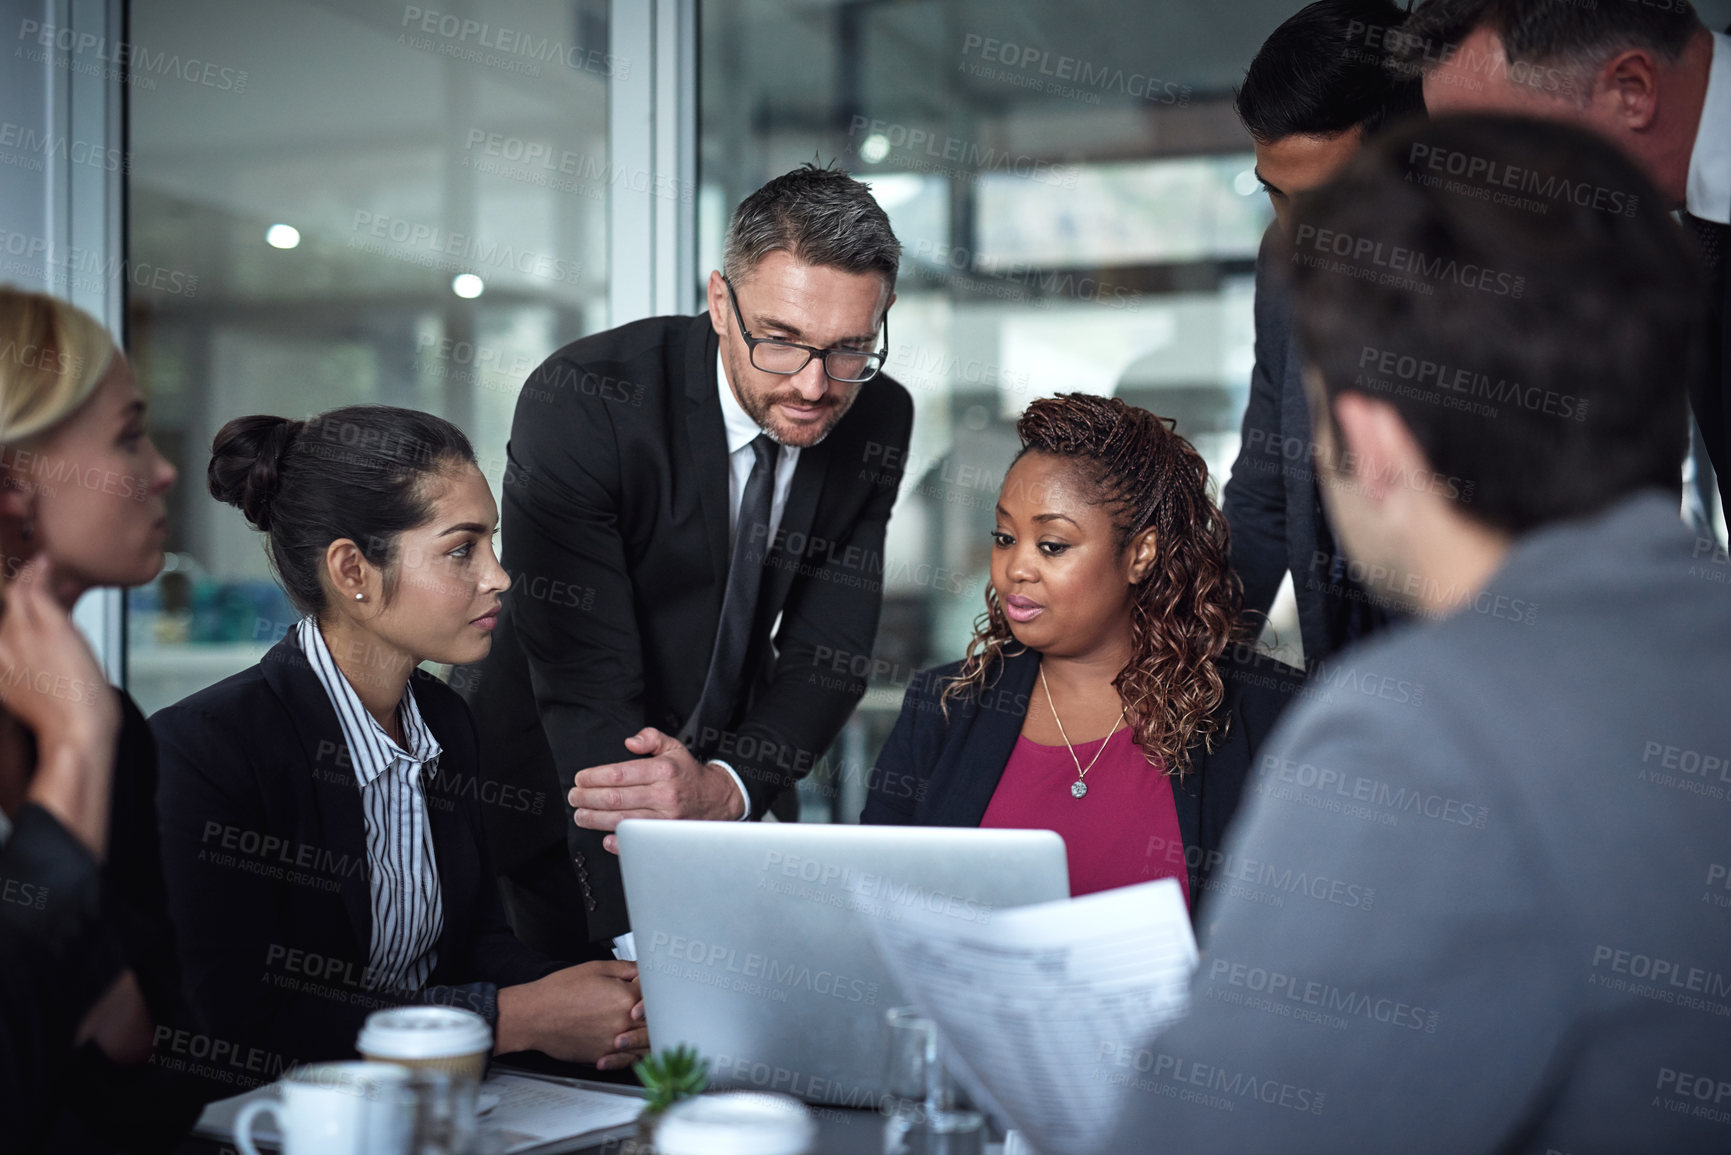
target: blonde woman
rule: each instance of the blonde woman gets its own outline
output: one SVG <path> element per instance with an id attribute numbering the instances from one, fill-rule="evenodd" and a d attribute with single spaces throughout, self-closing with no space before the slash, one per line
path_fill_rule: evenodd
<path id="1" fill-rule="evenodd" d="M 144 431 L 145 406 L 126 360 L 96 319 L 54 298 L 0 287 L 0 571 L 6 576 L 0 624 L 0 1107 L 8 1151 L 165 1150 L 187 1131 L 196 1109 L 182 1089 L 166 1087 L 162 1065 L 150 1062 L 158 1029 L 177 1022 L 178 977 L 161 876 L 154 815 L 155 749 L 143 717 L 128 695 L 112 687 L 68 614 L 89 588 L 146 583 L 162 568 L 165 527 L 163 496 L 177 476 Z"/>

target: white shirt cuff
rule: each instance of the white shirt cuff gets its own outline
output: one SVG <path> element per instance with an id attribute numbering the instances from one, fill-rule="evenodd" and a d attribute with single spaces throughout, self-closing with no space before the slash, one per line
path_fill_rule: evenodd
<path id="1" fill-rule="evenodd" d="M 744 821 L 750 818 L 751 802 L 749 794 L 740 776 L 728 762 L 719 759 L 711 758 L 708 763 L 722 768 L 732 780 L 739 791 L 743 802 L 743 809 L 742 814 L 738 821 Z"/>
<path id="2" fill-rule="evenodd" d="M 613 952 L 617 960 L 624 961 L 637 961 L 634 932 L 628 932 L 613 939 Z"/>

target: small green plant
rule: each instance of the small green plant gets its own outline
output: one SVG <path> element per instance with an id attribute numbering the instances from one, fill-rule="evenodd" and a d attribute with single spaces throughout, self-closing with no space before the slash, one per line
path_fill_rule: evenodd
<path id="1" fill-rule="evenodd" d="M 634 1071 L 646 1091 L 646 1113 L 657 1116 L 682 1100 L 700 1095 L 707 1085 L 708 1063 L 695 1048 L 681 1045 L 669 1050 L 657 1051 L 635 1064 Z"/>

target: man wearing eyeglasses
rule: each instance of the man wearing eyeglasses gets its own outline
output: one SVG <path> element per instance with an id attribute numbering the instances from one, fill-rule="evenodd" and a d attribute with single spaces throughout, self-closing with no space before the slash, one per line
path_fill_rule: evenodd
<path id="1" fill-rule="evenodd" d="M 489 658 L 455 678 L 474 706 L 498 804 L 482 808 L 518 935 L 558 958 L 593 957 L 593 942 L 633 958 L 612 830 L 627 817 L 740 820 L 797 815 L 796 783 L 825 751 L 862 695 L 881 604 L 882 549 L 913 419 L 909 393 L 881 372 L 901 245 L 867 187 L 841 172 L 807 166 L 774 179 L 739 205 L 729 227 L 722 271 L 710 273 L 704 315 L 647 319 L 577 341 L 556 352 L 528 380 L 515 409 L 502 507 L 503 561 L 512 577 Z"/>

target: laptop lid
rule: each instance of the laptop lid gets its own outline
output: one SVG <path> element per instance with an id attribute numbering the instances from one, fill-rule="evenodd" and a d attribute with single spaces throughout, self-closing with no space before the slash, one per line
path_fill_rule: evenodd
<path id="1" fill-rule="evenodd" d="M 628 820 L 618 830 L 622 871 L 652 1043 L 658 1049 L 691 1044 L 711 1061 L 711 1088 L 779 1091 L 816 1103 L 875 1108 L 883 1089 L 888 1009 L 906 1003 L 879 958 L 867 923 L 919 908 L 982 924 L 997 910 L 1069 897 L 1065 844 L 1055 832 L 961 828 Z"/>

